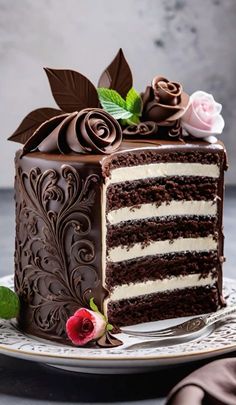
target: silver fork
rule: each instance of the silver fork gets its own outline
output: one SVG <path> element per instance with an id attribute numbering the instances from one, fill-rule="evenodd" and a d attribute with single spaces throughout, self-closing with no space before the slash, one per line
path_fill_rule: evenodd
<path id="1" fill-rule="evenodd" d="M 205 315 L 193 318 L 189 320 L 175 326 L 154 331 L 134 331 L 125 329 L 121 329 L 121 332 L 127 334 L 131 336 L 140 337 L 149 337 L 158 339 L 175 338 L 185 337 L 185 336 L 199 332 L 205 328 L 221 320 L 225 319 L 236 312 L 236 305 L 228 307 L 218 311 L 215 313 L 209 315 Z"/>

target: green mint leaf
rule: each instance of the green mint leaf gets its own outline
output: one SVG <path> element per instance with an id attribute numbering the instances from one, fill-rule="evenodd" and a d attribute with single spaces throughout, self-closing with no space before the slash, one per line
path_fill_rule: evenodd
<path id="1" fill-rule="evenodd" d="M 137 115 L 133 114 L 132 117 L 131 116 L 128 120 L 127 118 L 127 123 L 130 125 L 139 124 L 140 122 L 139 117 Z"/>
<path id="2" fill-rule="evenodd" d="M 127 119 L 131 117 L 133 113 L 127 110 L 126 102 L 115 90 L 104 88 L 99 88 L 97 89 L 99 97 L 99 100 L 102 106 L 105 110 L 106 111 L 116 119 Z"/>
<path id="3" fill-rule="evenodd" d="M 108 323 L 106 327 L 106 330 L 109 331 L 113 330 L 113 325 L 112 325 Z"/>
<path id="4" fill-rule="evenodd" d="M 99 313 L 100 313 L 100 312 L 97 306 L 94 302 L 94 297 L 90 298 L 89 304 L 92 311 Z"/>
<path id="5" fill-rule="evenodd" d="M 133 114 L 129 119 L 126 119 L 121 121 L 121 125 L 126 126 L 139 124 L 140 122 L 139 117 L 137 115 Z"/>
<path id="6" fill-rule="evenodd" d="M 97 90 L 99 97 L 103 101 L 109 101 L 125 109 L 126 107 L 126 102 L 121 96 L 118 92 L 112 89 L 102 88 L 98 88 Z"/>
<path id="7" fill-rule="evenodd" d="M 6 287 L 0 286 L 0 318 L 5 319 L 11 319 L 17 317 L 19 313 L 20 307 L 20 303 L 19 298 L 15 292 L 10 289 Z"/>
<path id="8" fill-rule="evenodd" d="M 133 87 L 129 90 L 129 91 L 126 97 L 126 108 L 131 112 L 136 115 L 140 116 L 141 115 L 142 107 L 142 101 L 141 97 Z"/>

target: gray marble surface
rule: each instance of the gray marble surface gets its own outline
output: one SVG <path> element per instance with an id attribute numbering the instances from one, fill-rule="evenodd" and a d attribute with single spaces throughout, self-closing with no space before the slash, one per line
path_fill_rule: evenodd
<path id="1" fill-rule="evenodd" d="M 148 374 L 115 376 L 111 375 L 96 375 L 76 374 L 59 371 L 37 364 L 0 355 L 0 405 L 38 405 L 83 404 L 146 405 L 164 405 L 167 394 L 174 385 L 192 371 L 211 360 L 209 360 L 173 367 Z M 0 276 L 13 273 L 14 225 L 14 213 L 13 190 L 0 191 Z M 235 247 L 236 233 L 236 189 L 228 188 L 226 193 L 224 222 L 225 226 L 225 252 L 227 259 L 225 266 L 225 276 L 236 278 L 236 251 Z M 235 353 L 230 355 L 235 356 Z"/>
<path id="2" fill-rule="evenodd" d="M 38 1 L 28 0 L 0 0 L 0 109 L 1 125 L 0 148 L 0 187 L 9 187 L 13 185 L 13 154 L 18 146 L 14 143 L 7 142 L 7 138 L 16 128 L 25 115 L 35 108 L 55 106 L 42 66 L 69 68 L 81 71 L 96 83 L 101 72 L 114 56 L 119 47 L 123 48 L 134 74 L 134 86 L 141 92 L 156 74 L 165 75 L 173 80 L 182 82 L 186 91 L 190 93 L 197 90 L 203 90 L 213 93 L 216 100 L 223 104 L 223 115 L 227 124 L 222 138 L 228 148 L 231 168 L 226 177 L 227 182 L 236 184 L 236 144 L 235 140 L 236 94 L 235 68 L 236 62 L 235 42 L 236 34 L 236 0 L 121 0 L 117 1 L 103 0 L 42 0 Z"/>

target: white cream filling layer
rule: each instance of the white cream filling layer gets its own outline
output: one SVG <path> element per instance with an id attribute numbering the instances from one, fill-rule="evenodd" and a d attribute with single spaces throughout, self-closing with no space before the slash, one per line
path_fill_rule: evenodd
<path id="1" fill-rule="evenodd" d="M 107 185 L 120 182 L 137 180 L 142 179 L 158 177 L 177 176 L 201 176 L 214 178 L 218 178 L 220 173 L 218 166 L 213 164 L 187 163 L 153 163 L 155 164 L 141 165 L 128 167 L 124 167 L 118 168 L 111 170 L 111 176 L 107 181 Z"/>
<path id="2" fill-rule="evenodd" d="M 205 278 L 200 278 L 201 274 L 189 274 L 191 275 L 166 278 L 162 280 L 149 280 L 146 282 L 135 283 L 125 284 L 115 287 L 110 296 L 108 300 L 110 301 L 114 301 L 131 298 L 144 295 L 149 294 L 159 293 L 167 291 L 172 291 L 178 289 L 183 289 L 197 287 L 212 286 L 217 280 L 210 275 Z"/>
<path id="3" fill-rule="evenodd" d="M 213 236 L 206 236 L 208 237 L 186 238 L 181 238 L 173 239 L 172 241 L 168 240 L 154 241 L 148 245 L 144 247 L 140 242 L 131 247 L 124 246 L 124 247 L 119 246 L 110 249 L 108 253 L 108 262 L 118 262 L 132 259 L 145 256 L 152 255 L 164 254 L 181 252 L 190 251 L 195 251 L 197 252 L 202 251 L 217 250 L 217 241 L 213 240 Z"/>
<path id="4" fill-rule="evenodd" d="M 212 201 L 177 201 L 173 200 L 168 203 L 165 202 L 158 206 L 154 203 L 143 204 L 138 207 L 126 207 L 115 210 L 110 211 L 107 215 L 107 219 L 109 223 L 113 225 L 123 221 L 137 220 L 155 217 L 178 216 L 189 216 L 193 215 L 202 216 L 215 216 L 217 212 L 217 204 Z"/>

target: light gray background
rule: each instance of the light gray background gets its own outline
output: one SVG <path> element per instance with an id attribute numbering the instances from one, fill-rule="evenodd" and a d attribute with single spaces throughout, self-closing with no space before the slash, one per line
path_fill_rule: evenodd
<path id="1" fill-rule="evenodd" d="M 227 175 L 227 182 L 236 184 L 236 146 L 234 124 L 236 113 L 235 47 L 236 37 L 236 0 L 53 0 L 0 0 L 0 119 L 1 125 L 0 148 L 0 187 L 12 187 L 14 174 L 13 157 L 18 145 L 5 140 L 14 131 L 23 117 L 34 108 L 55 105 L 42 66 L 78 69 L 96 83 L 100 73 L 117 51 L 119 47 L 123 48 L 134 73 L 135 87 L 141 91 L 155 74 L 163 74 L 171 79 L 183 82 L 186 91 L 191 92 L 200 89 L 213 93 L 216 100 L 224 104 L 223 113 L 226 123 L 226 128 L 222 137 L 229 152 L 231 168 Z M 139 404 L 164 404 L 164 399 L 171 387 L 200 364 L 187 365 L 177 369 L 169 369 L 146 375 L 121 376 L 117 379 L 110 376 L 77 376 L 48 370 L 38 365 L 0 356 L 0 367 L 2 371 L 0 383 L 0 403 L 4 405 L 77 403 L 78 404 L 100 403 Z M 0 191 L 1 208 L 0 213 L 0 276 L 13 272 L 14 228 L 14 208 L 12 191 Z M 226 194 L 225 215 L 226 255 L 228 259 L 225 265 L 225 276 L 235 278 L 235 232 L 236 228 L 235 207 L 236 193 L 229 187 Z"/>
<path id="2" fill-rule="evenodd" d="M 229 152 L 231 168 L 227 175 L 227 183 L 236 183 L 236 135 L 235 131 L 236 103 L 236 82 L 235 78 L 236 54 L 235 50 L 236 34 L 236 0 L 121 0 L 117 1 L 103 0 L 0 0 L 0 111 L 1 125 L 0 148 L 0 187 L 11 187 L 13 183 L 13 155 L 18 146 L 5 140 L 14 131 L 23 117 L 34 108 L 55 105 L 42 66 L 78 69 L 96 83 L 100 73 L 116 53 L 119 47 L 123 48 L 134 73 L 135 87 L 141 91 L 151 80 L 153 76 L 159 73 L 183 83 L 186 91 L 190 93 L 198 89 L 212 92 L 217 100 L 223 104 L 223 115 L 227 125 L 222 137 Z"/>

